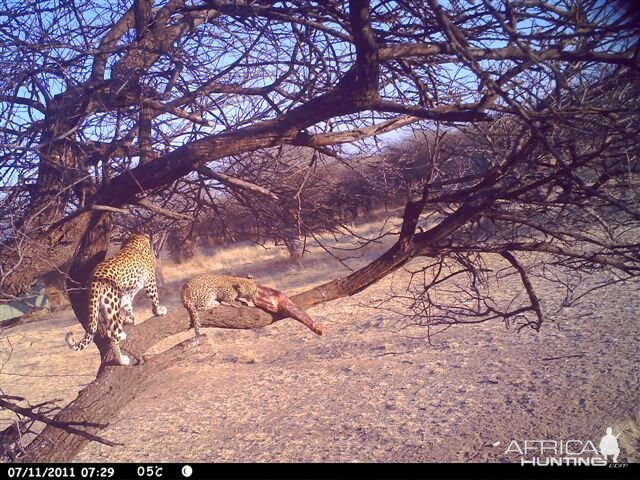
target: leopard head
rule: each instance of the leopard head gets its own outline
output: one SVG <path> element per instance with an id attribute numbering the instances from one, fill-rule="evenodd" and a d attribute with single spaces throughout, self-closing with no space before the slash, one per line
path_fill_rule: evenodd
<path id="1" fill-rule="evenodd" d="M 123 246 L 132 249 L 138 250 L 145 253 L 151 252 L 151 241 L 149 236 L 145 234 L 137 233 L 133 233 L 127 240 Z"/>

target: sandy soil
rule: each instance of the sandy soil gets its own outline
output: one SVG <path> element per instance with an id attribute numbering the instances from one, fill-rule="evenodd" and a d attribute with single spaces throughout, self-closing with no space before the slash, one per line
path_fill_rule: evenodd
<path id="1" fill-rule="evenodd" d="M 609 425 L 620 435 L 621 461 L 640 461 L 639 343 L 640 337 L 638 285 L 616 286 L 600 292 L 581 308 L 573 308 L 557 326 L 548 324 L 538 333 L 528 329 L 518 333 L 499 322 L 451 328 L 427 342 L 425 327 L 408 327 L 395 315 L 365 307 L 367 301 L 387 295 L 391 285 L 401 285 L 404 273 L 396 274 L 353 297 L 310 308 L 312 317 L 327 328 L 322 338 L 290 319 L 256 331 L 205 330 L 216 352 L 178 364 L 154 378 L 103 434 L 107 438 L 127 444 L 118 448 L 92 443 L 79 454 L 77 461 L 303 462 L 406 461 L 520 461 L 519 455 L 505 452 L 512 440 L 591 440 L 596 446 Z M 26 396 L 32 403 L 57 397 L 65 403 L 94 378 L 99 356 L 94 346 L 81 353 L 71 352 L 64 343 L 64 333 L 71 328 L 77 336 L 82 331 L 71 312 L 61 312 L 43 321 L 3 331 L 0 382 L 3 393 Z M 258 256 L 249 248 L 204 255 L 179 268 L 164 267 L 169 290 L 163 302 L 178 309 L 177 291 L 184 278 L 203 270 L 253 272 L 259 282 L 290 292 L 299 291 L 337 275 L 339 265 L 316 254 L 302 272 L 283 265 L 285 253 L 272 249 Z M 136 309 L 139 319 L 152 315 L 146 299 L 139 300 Z M 158 351 L 191 335 L 185 332 L 157 346 Z M 554 285 L 538 285 L 540 296 L 554 297 Z M 8 412 L 0 412 L 0 422 L 9 418 Z"/>

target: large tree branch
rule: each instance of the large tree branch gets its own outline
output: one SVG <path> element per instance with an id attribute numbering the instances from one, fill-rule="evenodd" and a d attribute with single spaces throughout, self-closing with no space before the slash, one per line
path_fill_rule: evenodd
<path id="1" fill-rule="evenodd" d="M 240 16 L 263 17 L 269 19 L 282 21 L 293 24 L 297 24 L 310 27 L 326 33 L 340 40 L 347 42 L 352 42 L 351 36 L 343 32 L 331 28 L 331 25 L 343 22 L 336 22 L 336 18 L 322 17 L 315 16 L 316 21 L 312 20 L 309 15 L 311 7 L 305 6 L 303 11 L 304 15 L 296 15 L 292 14 L 292 10 L 288 8 L 280 8 L 272 5 L 266 6 L 253 4 L 246 1 L 212 0 L 207 0 L 205 5 L 188 6 L 182 10 L 186 12 L 193 11 L 199 11 L 212 9 L 230 16 Z"/>
<path id="2" fill-rule="evenodd" d="M 532 310 L 535 312 L 538 320 L 533 326 L 538 331 L 543 321 L 543 314 L 539 299 L 527 273 L 526 269 L 521 265 L 513 254 L 508 251 L 501 252 L 501 254 L 512 266 L 519 274 L 523 285 L 529 298 Z"/>
<path id="3" fill-rule="evenodd" d="M 378 98 L 379 68 L 379 60 L 378 47 L 374 33 L 371 25 L 369 0 L 350 0 L 349 15 L 351 25 L 352 35 L 356 51 L 355 82 L 355 86 L 362 91 L 358 92 L 370 98 Z"/>
<path id="4" fill-rule="evenodd" d="M 215 172 L 203 164 L 195 169 L 202 175 L 207 178 L 215 180 L 231 187 L 249 191 L 268 197 L 276 201 L 280 201 L 280 197 L 276 194 L 265 188 L 250 182 L 227 175 L 223 173 Z"/>
<path id="5" fill-rule="evenodd" d="M 110 30 L 103 38 L 98 47 L 98 53 L 94 58 L 90 80 L 95 82 L 104 80 L 104 75 L 109 57 L 113 54 L 118 42 L 122 36 L 134 26 L 134 9 L 130 8 L 123 16 L 118 19 Z"/>
<path id="6" fill-rule="evenodd" d="M 586 251 L 545 241 L 533 241 L 529 242 L 502 242 L 483 245 L 471 245 L 459 242 L 444 242 L 438 247 L 444 250 L 472 252 L 497 253 L 501 253 L 505 251 L 519 252 L 539 252 L 551 254 L 566 259 L 571 259 L 582 260 L 591 265 L 600 265 L 614 268 L 631 275 L 636 275 L 640 274 L 640 259 L 632 259 L 625 255 L 617 253 L 613 248 L 608 251 L 603 249 L 599 251 Z"/>
<path id="7" fill-rule="evenodd" d="M 27 106 L 36 109 L 42 113 L 46 113 L 46 107 L 40 102 L 36 100 L 16 95 L 6 95 L 2 94 L 0 97 L 0 102 L 4 102 L 18 104 Z"/>
<path id="8" fill-rule="evenodd" d="M 158 206 L 150 202 L 148 199 L 145 198 L 138 201 L 137 205 L 159 214 L 166 217 L 181 221 L 194 221 L 193 217 Z"/>
<path id="9" fill-rule="evenodd" d="M 386 121 L 365 127 L 351 130 L 331 132 L 320 134 L 310 134 L 302 132 L 294 138 L 293 145 L 315 147 L 354 142 L 361 139 L 384 134 L 422 120 L 422 118 L 415 116 L 405 115 Z"/>
<path id="10" fill-rule="evenodd" d="M 84 437 L 88 440 L 98 442 L 110 446 L 123 445 L 120 443 L 112 442 L 101 437 L 92 434 L 86 431 L 76 428 L 77 426 L 86 427 L 104 428 L 108 425 L 86 422 L 80 422 L 74 421 L 62 422 L 51 419 L 45 415 L 35 412 L 30 408 L 21 407 L 0 397 L 0 407 L 14 412 L 18 414 L 48 425 L 62 429 L 72 434 Z"/>
<path id="11" fill-rule="evenodd" d="M 150 359 L 143 364 L 133 368 L 121 367 L 105 367 L 95 380 L 81 391 L 76 399 L 55 416 L 54 422 L 64 424 L 82 419 L 87 422 L 94 418 L 99 418 L 101 423 L 110 423 L 117 415 L 157 373 L 192 355 L 209 351 L 209 345 L 203 341 L 205 337 L 199 337 L 190 339 Z M 70 462 L 88 442 L 87 435 L 94 435 L 99 430 L 95 427 L 87 427 L 84 435 L 77 435 L 49 424 L 27 447 L 25 456 L 19 460 L 26 462 Z"/>
<path id="12" fill-rule="evenodd" d="M 275 120 L 268 120 L 256 125 L 233 131 L 210 136 L 187 144 L 169 153 L 137 167 L 114 178 L 107 187 L 96 195 L 95 201 L 101 204 L 119 206 L 136 202 L 138 196 L 144 196 L 147 191 L 161 188 L 186 175 L 201 165 L 218 159 L 259 149 L 284 144 L 297 144 L 300 140 L 300 132 L 310 126 L 327 119 L 376 107 L 376 102 L 353 98 L 351 88 L 341 83 L 335 89 L 295 109 Z M 431 113 L 421 109 L 411 109 L 407 107 L 403 111 L 411 110 L 414 115 L 423 110 L 422 117 L 451 121 L 466 121 L 485 118 L 482 113 L 471 111 L 466 108 L 460 111 L 435 111 Z M 335 137 L 336 143 L 342 142 L 341 137 Z"/>
<path id="13" fill-rule="evenodd" d="M 587 50 L 567 51 L 556 47 L 543 50 L 532 50 L 514 46 L 494 48 L 468 48 L 464 51 L 468 56 L 476 60 L 517 60 L 521 61 L 530 60 L 532 55 L 539 61 L 556 61 L 575 62 L 586 61 L 635 66 L 635 52 L 638 47 L 634 45 L 623 52 L 600 52 Z M 380 48 L 379 57 L 381 61 L 387 61 L 405 58 L 428 57 L 442 56 L 434 60 L 440 63 L 448 63 L 456 60 L 453 56 L 457 53 L 450 43 L 442 42 L 435 43 L 411 43 L 389 46 Z"/>

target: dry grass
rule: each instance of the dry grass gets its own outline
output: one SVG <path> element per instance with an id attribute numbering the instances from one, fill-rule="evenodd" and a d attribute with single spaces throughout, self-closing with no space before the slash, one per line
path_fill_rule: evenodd
<path id="1" fill-rule="evenodd" d="M 639 461 L 640 411 L 637 395 L 640 373 L 638 348 L 640 299 L 634 286 L 616 286 L 599 293 L 593 302 L 568 312 L 557 327 L 549 324 L 538 334 L 528 331 L 518 334 L 498 323 L 452 328 L 436 337 L 429 346 L 424 327 L 407 327 L 399 316 L 366 307 L 369 302 L 405 285 L 409 274 L 401 270 L 354 297 L 319 305 L 308 312 L 328 329 L 324 337 L 317 337 L 295 321 L 285 321 L 254 331 L 207 330 L 216 354 L 183 362 L 159 374 L 103 434 L 127 445 L 113 448 L 91 443 L 78 457 L 78 461 L 519 461 L 519 457 L 504 452 L 511 440 L 584 438 L 597 444 L 607 426 L 624 430 L 620 438 L 623 460 Z M 95 346 L 77 354 L 68 350 L 62 337 L 70 327 L 77 335 L 81 332 L 71 312 L 60 312 L 41 322 L 11 329 L 1 336 L 2 392 L 26 396 L 33 402 L 54 398 L 70 401 L 95 375 L 98 360 Z M 293 293 L 347 273 L 348 269 L 313 244 L 302 271 L 289 264 L 284 248 L 239 245 L 206 251 L 180 266 L 165 265 L 165 304 L 179 309 L 178 292 L 183 280 L 205 271 L 253 274 L 260 283 Z M 375 258 L 394 238 L 388 237 L 382 243 L 366 247 L 362 257 L 346 262 L 353 269 Z M 554 286 L 537 279 L 537 286 L 544 299 L 560 295 Z M 381 222 L 353 227 L 363 236 L 380 230 Z M 140 319 L 152 315 L 144 298 L 135 306 Z M 348 248 L 347 236 L 332 239 L 333 247 Z"/>

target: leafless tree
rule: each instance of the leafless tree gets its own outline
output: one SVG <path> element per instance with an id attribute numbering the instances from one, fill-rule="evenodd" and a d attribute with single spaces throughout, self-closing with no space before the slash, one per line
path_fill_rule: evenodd
<path id="1" fill-rule="evenodd" d="M 531 252 L 545 254 L 560 267 L 583 270 L 606 269 L 625 280 L 638 274 L 637 226 L 638 24 L 632 3 L 591 0 L 551 1 L 490 0 L 437 2 L 351 0 L 347 2 L 190 0 L 107 2 L 93 0 L 2 1 L 0 9 L 0 82 L 2 195 L 0 199 L 0 290 L 4 299 L 11 299 L 44 273 L 68 264 L 69 284 L 81 287 L 105 254 L 116 217 L 140 208 L 168 218 L 198 217 L 199 200 L 220 190 L 235 198 L 280 197 L 260 176 L 240 178 L 233 175 L 247 154 L 285 145 L 311 148 L 321 154 L 349 160 L 348 151 L 341 148 L 407 126 L 451 130 L 455 125 L 467 138 L 481 164 L 476 168 L 444 169 L 437 166 L 446 145 L 432 141 L 422 180 L 410 190 L 397 243 L 370 265 L 294 297 L 303 308 L 358 292 L 418 257 L 424 257 L 424 280 L 416 298 L 430 309 L 440 306 L 429 295 L 430 288 L 448 279 L 466 276 L 474 287 L 483 274 L 483 255 L 498 254 L 520 279 L 529 303 L 515 310 L 500 310 L 478 287 L 458 310 L 443 304 L 444 317 L 463 315 L 479 318 L 523 316 L 525 323 L 538 326 L 545 317 L 522 258 Z M 104 361 L 97 379 L 55 417 L 57 422 L 72 421 L 78 410 L 96 423 L 108 423 L 154 373 L 199 348 L 192 340 L 135 368 L 108 367 L 109 343 L 101 334 L 95 339 Z M 25 460 L 70 460 L 88 440 L 49 425 L 26 450 Z M 189 327 L 184 313 L 133 327 L 126 348 L 140 355 L 160 339 Z M 233 316 L 224 310 L 203 324 L 247 328 L 269 324 L 279 317 L 252 308 Z M 86 326 L 86 298 L 82 287 L 69 291 L 77 318 Z M 297 190 L 278 199 L 285 204 L 296 200 Z"/>

